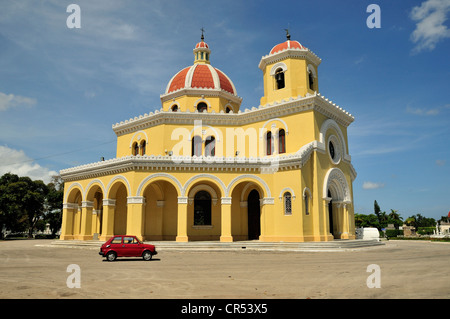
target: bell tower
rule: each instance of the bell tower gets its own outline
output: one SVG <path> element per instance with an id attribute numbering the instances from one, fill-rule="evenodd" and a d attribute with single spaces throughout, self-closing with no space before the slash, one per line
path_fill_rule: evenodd
<path id="1" fill-rule="evenodd" d="M 322 60 L 297 41 L 292 41 L 288 30 L 286 30 L 286 41 L 273 47 L 269 54 L 262 57 L 258 67 L 263 71 L 264 87 L 264 95 L 261 99 L 261 106 L 270 103 L 279 102 L 284 99 L 295 98 L 309 94 L 313 94 L 319 91 L 318 86 L 318 67 Z"/>

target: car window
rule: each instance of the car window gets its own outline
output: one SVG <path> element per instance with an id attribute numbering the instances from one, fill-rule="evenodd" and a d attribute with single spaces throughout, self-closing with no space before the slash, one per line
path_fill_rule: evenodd
<path id="1" fill-rule="evenodd" d="M 111 244 L 121 244 L 122 240 L 122 237 L 115 237 L 111 242 Z"/>
<path id="2" fill-rule="evenodd" d="M 136 239 L 133 237 L 124 237 L 124 244 L 136 244 L 138 243 Z"/>

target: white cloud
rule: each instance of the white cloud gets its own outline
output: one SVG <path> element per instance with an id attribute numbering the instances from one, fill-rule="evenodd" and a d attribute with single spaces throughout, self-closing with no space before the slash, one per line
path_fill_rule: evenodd
<path id="1" fill-rule="evenodd" d="M 0 111 L 4 111 L 10 108 L 16 107 L 19 106 L 33 106 L 37 103 L 36 99 L 27 97 L 19 96 L 20 95 L 7 94 L 0 92 Z"/>
<path id="2" fill-rule="evenodd" d="M 444 23 L 447 19 L 447 15 L 450 11 L 450 1 L 446 0 L 427 0 L 420 5 L 413 8 L 410 15 L 411 19 L 417 22 L 416 28 L 411 35 L 411 39 L 416 45 L 412 53 L 417 53 L 426 50 L 430 51 L 434 49 L 439 41 L 450 37 L 450 31 Z"/>
<path id="3" fill-rule="evenodd" d="M 366 182 L 364 182 L 363 185 L 363 189 L 375 189 L 384 188 L 385 184 L 383 183 Z"/>
<path id="4" fill-rule="evenodd" d="M 440 113 L 440 109 L 438 108 L 432 109 L 414 108 L 408 106 L 406 111 L 411 114 L 418 115 L 437 115 Z"/>
<path id="5" fill-rule="evenodd" d="M 27 156 L 25 154 L 22 150 L 18 150 L 12 149 L 6 146 L 0 146 L 0 176 L 6 173 L 10 173 L 15 174 L 19 176 L 27 176 L 34 180 L 42 180 L 46 183 L 50 183 L 52 175 L 57 175 L 58 173 L 47 168 L 43 167 L 36 163 L 33 163 L 33 160 Z"/>

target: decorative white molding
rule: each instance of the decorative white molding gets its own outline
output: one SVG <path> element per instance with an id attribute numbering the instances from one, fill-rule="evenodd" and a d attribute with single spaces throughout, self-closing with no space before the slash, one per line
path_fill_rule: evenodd
<path id="1" fill-rule="evenodd" d="M 238 182 L 243 179 L 250 179 L 250 180 L 264 189 L 266 194 L 266 197 L 270 197 L 271 195 L 270 189 L 266 182 L 261 178 L 258 176 L 248 174 L 244 174 L 235 178 L 231 181 L 226 189 L 225 196 L 223 197 L 229 197 L 232 191 L 234 185 Z"/>
<path id="2" fill-rule="evenodd" d="M 103 202 L 103 206 L 108 206 L 115 207 L 116 203 L 116 200 L 114 199 L 103 199 L 102 204 Z"/>
<path id="3" fill-rule="evenodd" d="M 121 175 L 116 175 L 111 179 L 106 188 L 106 189 L 108 192 L 107 196 L 108 195 L 111 190 L 111 186 L 117 181 L 123 181 L 127 189 L 127 194 L 131 194 L 131 189 L 130 184 L 126 177 L 125 177 Z M 102 163 L 101 161 L 100 163 Z"/>
<path id="4" fill-rule="evenodd" d="M 262 199 L 260 199 L 260 203 L 261 207 L 263 205 L 273 205 L 274 203 L 274 198 L 272 197 L 266 197 Z"/>
<path id="5" fill-rule="evenodd" d="M 311 201 L 312 199 L 312 194 L 311 190 L 307 187 L 306 186 L 303 190 L 303 191 L 302 195 L 304 199 L 307 195 L 310 199 Z"/>
<path id="6" fill-rule="evenodd" d="M 80 193 L 83 194 L 84 194 L 84 192 L 83 188 L 81 184 L 77 182 L 75 182 L 70 185 L 65 192 L 65 195 L 64 202 L 67 202 L 68 197 L 71 192 L 73 188 L 79 188 Z"/>
<path id="7" fill-rule="evenodd" d="M 333 164 L 337 165 L 340 163 L 342 156 L 343 153 L 344 155 L 343 148 L 341 141 L 334 135 L 330 135 L 327 141 L 326 145 L 328 152 L 329 158 Z M 329 143 L 331 142 L 334 148 L 334 151 L 335 155 L 333 159 L 331 155 L 329 148 Z"/>
<path id="8" fill-rule="evenodd" d="M 230 197 L 222 197 L 221 199 L 221 203 L 222 205 L 226 204 L 227 205 L 231 205 L 232 203 L 232 198 Z"/>
<path id="9" fill-rule="evenodd" d="M 188 197 L 180 196 L 178 196 L 178 204 L 188 204 Z"/>
<path id="10" fill-rule="evenodd" d="M 147 135 L 145 131 L 141 130 L 138 131 L 132 136 L 130 140 L 129 147 L 131 150 L 132 146 L 132 145 L 136 135 L 141 134 L 143 134 L 145 138 L 145 139 L 148 143 L 149 140 Z"/>
<path id="11" fill-rule="evenodd" d="M 317 66 L 321 63 L 321 59 L 315 54 L 310 50 L 306 48 L 302 49 L 296 48 L 288 48 L 278 52 L 264 56 L 261 59 L 258 67 L 263 71 L 266 65 L 278 62 L 288 58 L 306 59 L 307 61 L 312 63 Z"/>
<path id="12" fill-rule="evenodd" d="M 189 187 L 189 185 L 199 179 L 211 179 L 216 182 L 217 186 L 221 186 L 220 187 L 222 194 L 226 194 L 226 187 L 222 180 L 216 176 L 215 176 L 211 174 L 198 174 L 198 175 L 191 177 L 185 184 L 182 188 L 182 190 L 181 194 L 184 196 Z M 214 191 L 215 197 L 216 198 L 220 197 Z"/>
<path id="13" fill-rule="evenodd" d="M 144 196 L 129 196 L 131 197 L 127 197 L 127 204 L 145 204 L 146 200 Z"/>
<path id="14" fill-rule="evenodd" d="M 293 189 L 289 187 L 286 187 L 282 189 L 279 195 L 279 200 L 282 201 L 283 196 L 285 192 L 290 192 L 291 194 L 292 201 L 293 200 L 295 200 L 296 196 Z"/>
<path id="15" fill-rule="evenodd" d="M 94 202 L 92 201 L 82 201 L 82 203 L 81 207 L 84 208 L 93 208 L 94 204 Z"/>
<path id="16" fill-rule="evenodd" d="M 112 126 L 113 130 L 118 136 L 155 126 L 163 124 L 191 125 L 194 120 L 202 120 L 203 124 L 208 125 L 227 125 L 240 126 L 253 123 L 307 111 L 313 109 L 326 116 L 333 119 L 338 123 L 344 126 L 347 126 L 354 121 L 354 117 L 331 101 L 318 93 L 303 97 L 291 98 L 275 104 L 261 105 L 250 110 L 240 111 L 236 113 L 202 113 L 187 111 L 183 112 L 161 111 L 157 111 L 117 123 Z M 211 92 L 211 89 L 206 91 L 200 90 L 195 94 L 198 96 L 207 92 Z M 231 97 L 228 100 L 235 102 Z M 170 97 L 169 101 L 175 97 Z"/>
<path id="17" fill-rule="evenodd" d="M 63 203 L 63 209 L 78 209 L 78 204 L 76 203 Z"/>
<path id="18" fill-rule="evenodd" d="M 139 184 L 136 194 L 136 196 L 140 196 L 144 195 L 142 193 L 143 189 L 147 186 L 152 179 L 161 178 L 161 177 L 171 179 L 169 180 L 173 181 L 178 188 L 177 190 L 180 195 L 182 192 L 182 186 L 178 179 L 171 175 L 166 173 L 156 173 L 148 176 Z"/>
<path id="19" fill-rule="evenodd" d="M 270 75 L 273 76 L 274 76 L 276 71 L 280 68 L 281 68 L 283 72 L 286 72 L 288 69 L 285 63 L 281 62 L 277 62 L 279 63 L 274 64 L 271 69 L 270 71 Z"/>
<path id="20" fill-rule="evenodd" d="M 331 193 L 334 201 L 342 201 L 351 202 L 350 190 L 346 179 L 344 173 L 340 169 L 336 168 L 331 168 L 327 173 L 324 180 L 323 189 L 323 197 L 324 199 L 328 198 L 328 189 Z"/>

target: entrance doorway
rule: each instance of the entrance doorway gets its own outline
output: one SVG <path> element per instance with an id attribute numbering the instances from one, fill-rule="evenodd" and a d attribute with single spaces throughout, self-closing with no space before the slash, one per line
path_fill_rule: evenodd
<path id="1" fill-rule="evenodd" d="M 260 199 L 259 194 L 257 190 L 252 190 L 248 196 L 248 239 L 251 240 L 258 239 L 261 234 L 260 223 Z"/>

